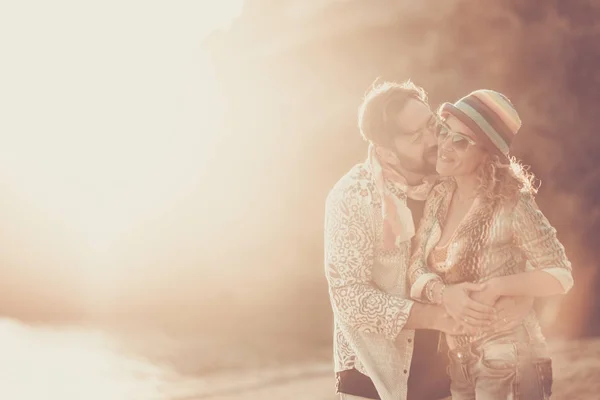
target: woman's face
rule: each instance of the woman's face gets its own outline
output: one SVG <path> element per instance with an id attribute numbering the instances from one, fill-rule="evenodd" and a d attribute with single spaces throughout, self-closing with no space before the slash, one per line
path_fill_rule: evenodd
<path id="1" fill-rule="evenodd" d="M 436 166 L 437 172 L 442 176 L 466 176 L 474 174 L 485 158 L 486 152 L 479 144 L 475 135 L 470 129 L 454 116 L 450 115 L 446 120 L 446 124 L 450 131 L 442 131 L 438 137 L 438 156 Z"/>

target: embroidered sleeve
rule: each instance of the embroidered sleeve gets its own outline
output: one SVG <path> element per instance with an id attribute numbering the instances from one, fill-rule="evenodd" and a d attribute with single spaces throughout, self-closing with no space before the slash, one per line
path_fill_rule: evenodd
<path id="1" fill-rule="evenodd" d="M 425 248 L 431 225 L 431 218 L 434 218 L 432 207 L 432 198 L 435 192 L 432 192 L 425 204 L 423 215 L 413 241 L 413 252 L 410 263 L 409 270 L 410 294 L 413 299 L 425 302 L 433 303 L 433 298 L 431 289 L 436 282 L 443 282 L 440 276 L 431 270 L 427 265 Z"/>
<path id="2" fill-rule="evenodd" d="M 329 286 L 330 298 L 335 317 L 350 328 L 360 332 L 382 334 L 393 340 L 400 332 L 406 323 L 413 304 L 411 300 L 388 294 L 376 288 L 371 279 L 374 260 L 374 240 L 373 215 L 366 189 L 356 191 L 348 190 L 342 193 L 333 191 L 326 201 L 325 232 L 325 271 Z"/>
<path id="3" fill-rule="evenodd" d="M 569 291 L 573 285 L 572 269 L 571 264 L 567 258 L 564 247 L 559 241 L 556 236 L 556 230 L 552 227 L 547 219 L 540 210 L 532 196 L 528 194 L 522 194 L 515 208 L 513 219 L 513 224 L 514 238 L 516 243 L 523 252 L 533 268 L 537 269 L 541 269 L 555 277 L 562 285 L 565 293 Z"/>

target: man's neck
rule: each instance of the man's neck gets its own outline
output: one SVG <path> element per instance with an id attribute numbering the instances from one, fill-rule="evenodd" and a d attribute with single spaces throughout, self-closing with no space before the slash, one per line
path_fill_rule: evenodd
<path id="1" fill-rule="evenodd" d="M 414 186 L 419 184 L 422 183 L 425 176 L 426 175 L 422 173 L 418 173 L 410 171 L 400 165 L 399 165 L 394 167 L 394 168 L 398 173 L 404 177 L 406 181 L 409 186 Z"/>

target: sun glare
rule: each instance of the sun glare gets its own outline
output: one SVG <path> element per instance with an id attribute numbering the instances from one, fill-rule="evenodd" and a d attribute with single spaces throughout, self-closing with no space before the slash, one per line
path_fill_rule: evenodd
<path id="1" fill-rule="evenodd" d="M 110 264 L 111 251 L 129 231 L 155 216 L 159 216 L 197 183 L 198 173 L 203 168 L 211 140 L 219 126 L 223 105 L 212 66 L 200 46 L 202 39 L 212 30 L 227 27 L 241 11 L 242 0 L 212 2 L 196 1 L 165 1 L 151 2 L 138 0 L 95 2 L 11 2 L 0 18 L 1 42 L 4 53 L 1 102 L 3 117 L 0 122 L 2 141 L 0 148 L 0 177 L 4 193 L 11 192 L 16 201 L 5 206 L 23 215 L 46 215 L 52 221 L 61 221 L 65 243 L 76 238 L 72 246 L 86 246 L 73 250 L 83 255 L 73 268 L 83 270 L 93 282 L 98 275 L 117 274 L 121 266 Z M 29 221 L 32 227 L 42 222 Z"/>

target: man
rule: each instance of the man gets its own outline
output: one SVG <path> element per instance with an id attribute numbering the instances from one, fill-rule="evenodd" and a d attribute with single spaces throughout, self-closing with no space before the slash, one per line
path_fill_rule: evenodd
<path id="1" fill-rule="evenodd" d="M 428 105 L 425 92 L 409 81 L 401 84 L 387 82 L 371 88 L 359 110 L 359 125 L 362 137 L 370 143 L 367 161 L 354 167 L 334 186 L 326 201 L 325 231 L 325 269 L 334 316 L 334 350 L 337 390 L 343 399 L 424 400 L 442 398 L 449 395 L 449 380 L 445 373 L 445 355 L 437 352 L 439 333 L 476 332 L 484 327 L 488 329 L 492 320 L 499 315 L 503 324 L 513 325 L 531 306 L 531 302 L 523 301 L 520 308 L 508 299 L 494 309 L 469 299 L 460 314 L 460 323 L 448 316 L 441 307 L 417 303 L 410 300 L 406 281 L 412 238 L 415 232 L 414 220 L 419 220 L 424 200 L 433 184 L 437 151 L 435 132 L 439 122 Z M 481 290 L 481 285 L 464 283 L 464 291 Z M 502 327 L 494 324 L 493 329 Z"/>

